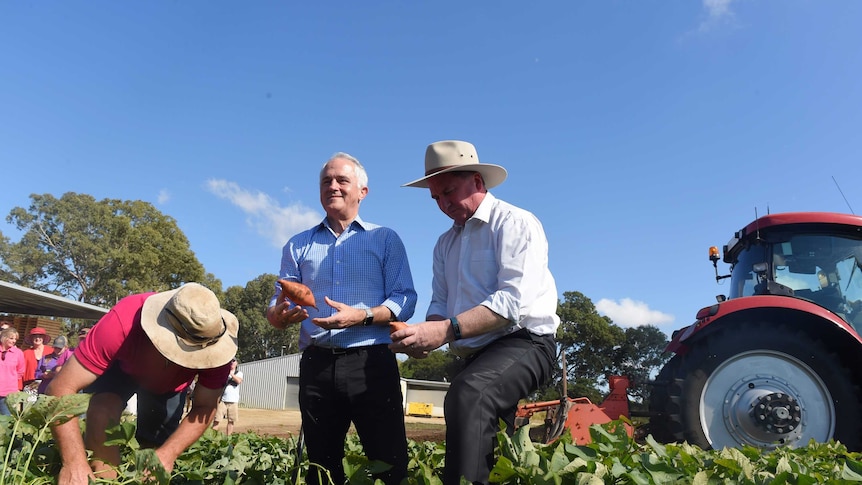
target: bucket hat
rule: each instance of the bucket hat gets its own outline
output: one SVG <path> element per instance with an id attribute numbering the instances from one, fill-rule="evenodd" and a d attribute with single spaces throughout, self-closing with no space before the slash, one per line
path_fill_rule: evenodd
<path id="1" fill-rule="evenodd" d="M 459 171 L 474 171 L 482 174 L 486 188 L 492 188 L 502 183 L 507 178 L 507 172 L 505 168 L 499 165 L 480 163 L 477 152 L 473 144 L 464 141 L 452 140 L 434 142 L 426 148 L 425 161 L 425 176 L 402 186 L 407 187 L 415 187 L 428 188 L 427 180 L 434 176 L 445 173 Z"/>
<path id="2" fill-rule="evenodd" d="M 237 348 L 238 320 L 233 314 L 221 308 L 218 299 L 212 291 L 197 283 L 187 283 L 179 288 L 152 295 L 145 300 L 141 315 L 142 328 L 160 353 L 169 360 L 183 367 L 191 369 L 206 369 L 218 367 L 227 363 L 235 356 Z"/>

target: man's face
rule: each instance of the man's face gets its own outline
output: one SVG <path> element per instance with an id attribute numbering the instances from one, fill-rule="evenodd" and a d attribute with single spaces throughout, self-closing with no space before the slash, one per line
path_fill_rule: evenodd
<path id="1" fill-rule="evenodd" d="M 481 177 L 477 172 L 468 175 L 449 172 L 435 176 L 428 180 L 428 184 L 431 196 L 436 202 L 441 211 L 449 217 L 458 225 L 463 225 L 475 212 L 485 195 L 484 187 Z"/>
<path id="2" fill-rule="evenodd" d="M 341 220 L 355 218 L 358 214 L 360 202 L 366 195 L 368 191 L 367 187 L 360 188 L 358 184 L 358 178 L 355 172 L 355 165 L 351 160 L 337 158 L 328 162 L 321 173 L 320 186 L 320 198 L 322 206 L 329 217 Z"/>

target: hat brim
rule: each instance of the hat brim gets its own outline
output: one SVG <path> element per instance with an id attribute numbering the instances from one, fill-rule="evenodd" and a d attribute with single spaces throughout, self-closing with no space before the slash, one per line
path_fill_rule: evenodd
<path id="1" fill-rule="evenodd" d="M 190 346 L 178 338 L 164 311 L 166 304 L 179 289 L 149 295 L 144 303 L 141 315 L 141 324 L 143 329 L 156 348 L 164 357 L 180 366 L 190 369 L 209 369 L 219 367 L 228 363 L 235 356 L 237 349 L 238 320 L 233 314 L 224 309 L 220 310 L 227 328 L 225 334 L 217 341 L 204 347 Z"/>
<path id="2" fill-rule="evenodd" d="M 499 165 L 479 163 L 479 164 L 460 165 L 447 168 L 408 183 L 402 185 L 402 187 L 411 187 L 428 188 L 428 180 L 438 175 L 453 172 L 479 172 L 483 177 L 485 187 L 489 189 L 498 186 L 507 179 L 507 172 L 505 168 Z"/>

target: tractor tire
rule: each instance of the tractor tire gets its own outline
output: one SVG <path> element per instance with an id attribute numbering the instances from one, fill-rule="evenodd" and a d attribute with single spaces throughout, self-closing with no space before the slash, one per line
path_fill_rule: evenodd
<path id="1" fill-rule="evenodd" d="M 694 343 L 685 356 L 675 356 L 658 375 L 652 396 L 650 432 L 661 442 L 686 441 L 707 450 L 747 445 L 768 449 L 784 446 L 806 446 L 809 441 L 825 442 L 831 439 L 839 441 L 852 450 L 859 450 L 861 444 L 862 416 L 859 412 L 860 392 L 849 371 L 823 343 L 805 332 L 792 330 L 786 326 L 762 323 L 718 330 Z"/>
<path id="2" fill-rule="evenodd" d="M 650 434 L 658 441 L 664 443 L 678 442 L 684 440 L 683 432 L 680 414 L 679 398 L 683 380 L 676 378 L 682 357 L 675 354 L 662 368 L 653 383 L 649 401 L 649 412 L 650 418 L 645 427 L 646 434 Z M 670 391 L 675 385 L 677 389 L 674 391 Z"/>

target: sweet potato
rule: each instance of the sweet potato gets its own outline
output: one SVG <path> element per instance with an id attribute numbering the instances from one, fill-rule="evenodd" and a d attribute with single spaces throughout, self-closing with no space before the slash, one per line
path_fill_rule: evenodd
<path id="1" fill-rule="evenodd" d="M 281 295 L 286 299 L 291 301 L 295 304 L 301 306 L 310 306 L 317 309 L 314 296 L 309 287 L 301 283 L 280 279 L 277 281 L 281 287 Z"/>
<path id="2" fill-rule="evenodd" d="M 389 322 L 390 328 L 390 334 L 403 329 L 408 327 L 406 326 L 409 326 L 404 322 L 399 321 Z"/>

